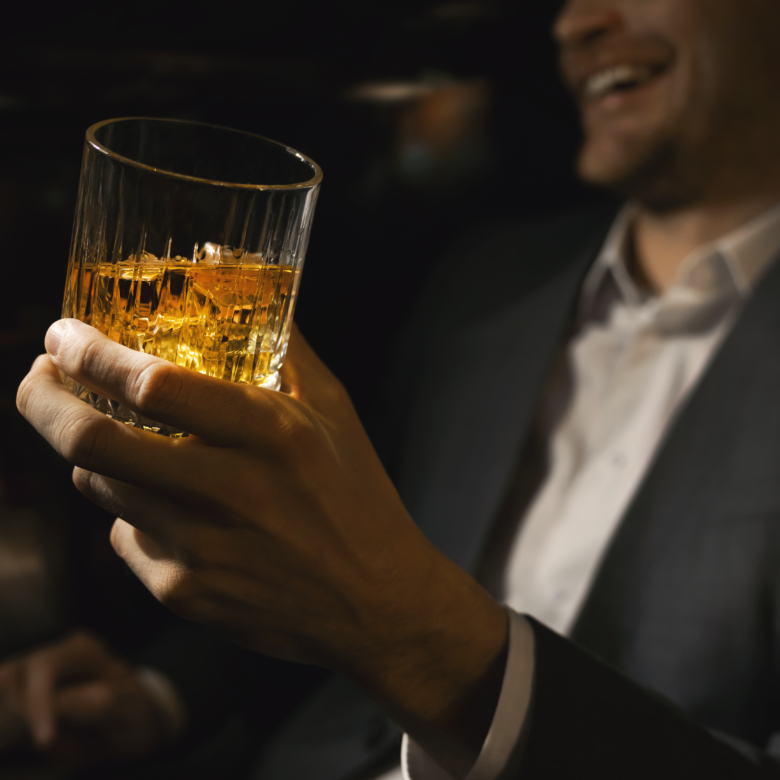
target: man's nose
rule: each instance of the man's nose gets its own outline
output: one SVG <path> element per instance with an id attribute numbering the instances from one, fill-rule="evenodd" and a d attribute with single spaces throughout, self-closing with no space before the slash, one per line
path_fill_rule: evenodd
<path id="1" fill-rule="evenodd" d="M 557 17 L 553 27 L 553 36 L 560 45 L 568 45 L 582 43 L 601 36 L 619 27 L 623 21 L 616 0 L 568 0 Z"/>

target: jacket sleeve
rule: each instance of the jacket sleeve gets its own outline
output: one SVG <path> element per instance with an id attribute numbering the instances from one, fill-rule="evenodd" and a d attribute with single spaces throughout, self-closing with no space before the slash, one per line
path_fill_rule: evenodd
<path id="1" fill-rule="evenodd" d="M 502 775 L 502 779 L 555 780 L 574 777 L 685 780 L 704 778 L 711 780 L 732 780 L 754 778 L 780 778 L 780 764 L 766 752 L 728 736 L 718 736 L 699 725 L 673 704 L 614 671 L 580 648 L 530 618 L 535 637 L 535 666 L 532 698 L 522 740 Z"/>

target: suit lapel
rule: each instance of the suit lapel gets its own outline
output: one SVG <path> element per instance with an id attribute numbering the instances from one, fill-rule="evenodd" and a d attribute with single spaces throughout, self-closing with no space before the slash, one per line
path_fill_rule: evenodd
<path id="1" fill-rule="evenodd" d="M 675 528 L 701 515 L 719 511 L 711 502 L 723 504 L 729 500 L 719 482 L 723 480 L 722 466 L 734 446 L 738 436 L 757 406 L 753 399 L 755 393 L 767 395 L 767 388 L 780 387 L 780 264 L 775 263 L 746 306 L 737 322 L 669 432 L 611 543 L 585 605 L 572 632 L 573 639 L 613 663 L 620 659 L 623 630 L 630 622 L 628 601 L 666 546 L 673 541 Z M 763 497 L 755 494 L 739 497 L 743 507 Z"/>
<path id="2" fill-rule="evenodd" d="M 430 540 L 449 557 L 466 570 L 472 570 L 512 475 L 521 446 L 528 432 L 549 367 L 567 327 L 584 273 L 592 261 L 596 250 L 590 249 L 521 301 L 505 307 L 462 333 L 453 346 L 453 352 L 465 356 L 480 355 L 484 371 L 467 370 L 466 365 L 446 359 L 451 364 L 448 377 L 436 383 L 442 390 L 427 408 L 428 426 L 420 431 L 419 446 L 428 450 L 417 457 L 413 477 L 414 486 L 405 493 L 409 509 Z"/>

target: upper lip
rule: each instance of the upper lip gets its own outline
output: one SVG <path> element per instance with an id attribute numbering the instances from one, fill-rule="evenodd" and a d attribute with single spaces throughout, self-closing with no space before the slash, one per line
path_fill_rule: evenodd
<path id="1" fill-rule="evenodd" d="M 594 101 L 603 97 L 619 85 L 638 86 L 645 83 L 664 69 L 644 64 L 623 63 L 598 70 L 583 80 L 579 89 L 580 97 L 585 100 Z"/>
<path id="2" fill-rule="evenodd" d="M 560 61 L 562 70 L 567 82 L 581 101 L 595 100 L 602 96 L 603 88 L 611 84 L 630 81 L 642 83 L 668 69 L 675 57 L 670 45 L 654 40 L 645 42 L 628 41 L 621 45 L 599 50 L 587 50 L 579 47 L 563 48 Z"/>

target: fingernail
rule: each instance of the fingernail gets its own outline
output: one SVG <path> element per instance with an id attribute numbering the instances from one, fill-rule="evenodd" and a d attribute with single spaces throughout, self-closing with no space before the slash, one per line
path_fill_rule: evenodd
<path id="1" fill-rule="evenodd" d="M 51 356 L 53 356 L 57 354 L 62 338 L 61 329 L 59 323 L 55 323 L 48 329 L 45 339 L 45 345 L 47 353 Z"/>

